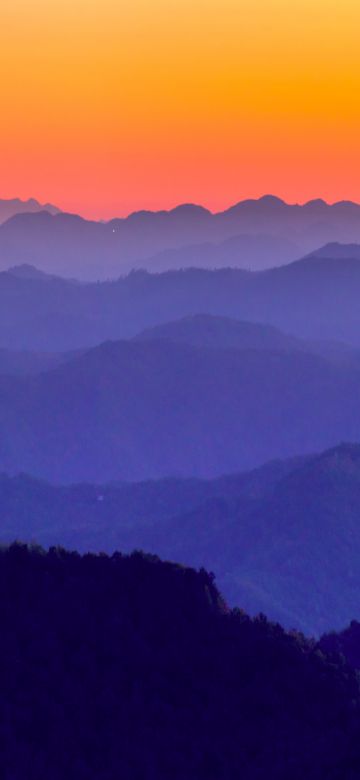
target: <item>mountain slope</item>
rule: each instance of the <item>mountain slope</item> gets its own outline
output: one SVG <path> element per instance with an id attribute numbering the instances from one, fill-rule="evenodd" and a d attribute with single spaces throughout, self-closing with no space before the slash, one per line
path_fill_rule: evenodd
<path id="1" fill-rule="evenodd" d="M 61 486 L 56 486 L 23 474 L 12 477 L 0 473 L 0 502 L 2 509 L 2 521 L 0 531 L 0 543 L 10 544 L 15 538 L 36 541 L 46 547 L 59 544 L 85 552 L 89 550 L 113 552 L 117 548 L 131 550 L 148 542 L 147 529 L 156 536 L 151 540 L 155 550 L 157 533 L 161 540 L 162 522 L 171 534 L 172 522 L 215 498 L 223 500 L 236 508 L 239 501 L 252 503 L 266 496 L 282 478 L 302 463 L 305 459 L 295 458 L 284 461 L 273 461 L 251 472 L 229 475 L 213 480 L 169 478 L 160 480 L 128 483 L 118 482 L 96 485 L 87 483 Z M 174 551 L 169 548 L 169 556 L 174 558 Z M 179 544 L 183 536 L 180 532 Z"/>
<path id="2" fill-rule="evenodd" d="M 347 663 L 358 670 L 360 669 L 360 623 L 356 620 L 352 620 L 349 626 L 339 633 L 332 631 L 322 636 L 319 642 L 320 649 L 327 655 L 335 657 L 336 660 L 345 658 Z"/>
<path id="3" fill-rule="evenodd" d="M 228 614 L 211 578 L 205 571 L 197 572 L 137 554 L 131 557 L 80 556 L 57 549 L 45 554 L 16 545 L 0 554 L 0 607 L 2 631 L 1 652 L 2 673 L 0 688 L 1 773 L 3 777 L 64 780 L 70 777 L 115 780 L 120 777 L 132 779 L 225 780 L 242 776 L 243 780 L 267 780 L 270 774 L 280 780 L 307 778 L 311 780 L 355 780 L 359 771 L 360 698 L 358 680 L 349 666 L 331 663 L 313 644 L 261 619 L 252 622 L 242 612 Z"/>
<path id="4" fill-rule="evenodd" d="M 290 626 L 295 626 L 309 633 L 319 634 L 331 628 L 340 629 L 352 619 L 360 617 L 360 580 L 357 563 L 360 555 L 360 534 L 358 520 L 360 509 L 360 445 L 343 445 L 308 460 L 275 483 L 272 489 L 258 499 L 247 501 L 240 494 L 237 504 L 225 497 L 212 499 L 183 516 L 174 517 L 172 522 L 161 522 L 151 533 L 145 529 L 132 539 L 137 545 L 141 536 L 142 547 L 193 565 L 204 565 L 216 571 L 222 588 L 231 603 L 240 603 L 252 613 L 262 611 Z"/>
<path id="5" fill-rule="evenodd" d="M 331 242 L 312 252 L 307 256 L 310 258 L 324 258 L 326 259 L 331 258 L 341 260 L 345 260 L 352 258 L 360 260 L 360 243 L 354 243 L 351 244 L 335 242 Z"/>
<path id="6" fill-rule="evenodd" d="M 25 279 L 43 281 L 53 281 L 55 282 L 60 278 L 55 275 L 48 274 L 32 265 L 26 264 L 19 265 L 13 266 L 7 269 L 6 273 L 16 277 L 20 279 Z"/>
<path id="7" fill-rule="evenodd" d="M 145 330 L 136 336 L 134 340 L 138 341 L 163 340 L 200 347 L 247 349 L 268 349 L 289 351 L 299 348 L 301 342 L 294 337 L 288 335 L 271 326 L 264 325 L 259 323 L 243 322 L 225 317 L 203 314 L 197 314 L 159 325 Z"/>
<path id="8" fill-rule="evenodd" d="M 0 469 L 12 473 L 23 471 L 55 481 L 107 481 L 111 479 L 137 480 L 172 475 L 205 477 L 257 466 L 269 459 L 306 453 L 332 445 L 341 439 L 360 440 L 360 424 L 357 412 L 357 400 L 360 389 L 359 367 L 339 366 L 312 355 L 254 350 L 207 349 L 160 341 L 145 342 L 108 342 L 81 355 L 54 370 L 35 377 L 0 377 Z"/>
<path id="9" fill-rule="evenodd" d="M 330 341 L 314 341 L 297 338 L 281 331 L 276 327 L 254 322 L 236 320 L 231 318 L 205 314 L 196 314 L 146 329 L 135 337 L 135 341 L 165 340 L 170 342 L 188 344 L 196 347 L 270 350 L 284 352 L 304 352 L 321 356 L 332 362 L 360 366 L 360 353 L 342 342 Z"/>

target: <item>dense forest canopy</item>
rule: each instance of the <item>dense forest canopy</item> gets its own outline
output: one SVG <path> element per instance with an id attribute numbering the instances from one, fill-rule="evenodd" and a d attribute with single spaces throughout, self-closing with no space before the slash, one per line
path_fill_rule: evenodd
<path id="1" fill-rule="evenodd" d="M 56 548 L 45 551 L 16 544 L 0 552 L 1 681 L 0 686 L 0 773 L 5 780 L 86 780 L 169 780 L 239 780 L 290 780 L 356 780 L 360 771 L 360 695 L 357 674 L 338 656 L 327 657 L 316 644 L 299 634 L 290 634 L 261 616 L 252 620 L 239 610 L 229 611 L 218 592 L 212 574 L 162 562 L 158 558 L 137 552 L 129 556 L 81 555 Z"/>

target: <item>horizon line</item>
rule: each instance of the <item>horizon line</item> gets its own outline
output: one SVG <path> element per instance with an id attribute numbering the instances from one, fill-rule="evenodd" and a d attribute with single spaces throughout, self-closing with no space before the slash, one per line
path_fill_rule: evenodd
<path id="1" fill-rule="evenodd" d="M 292 202 L 271 193 L 266 193 L 257 197 L 245 197 L 232 203 L 224 208 L 215 211 L 200 203 L 192 200 L 178 202 L 173 206 L 166 208 L 140 208 L 127 212 L 122 215 L 116 214 L 107 218 L 86 216 L 80 211 L 68 210 L 48 200 L 44 201 L 33 196 L 26 198 L 20 198 L 19 196 L 9 197 L 0 197 L 0 203 L 8 203 L 17 202 L 22 205 L 31 204 L 35 204 L 41 207 L 38 212 L 21 212 L 24 213 L 38 213 L 45 212 L 53 216 L 49 210 L 51 208 L 57 210 L 59 214 L 64 214 L 72 216 L 77 216 L 85 221 L 94 222 L 107 223 L 117 219 L 126 220 L 134 215 L 145 214 L 170 214 L 176 211 L 187 207 L 201 210 L 213 216 L 223 214 L 242 204 L 251 203 L 258 203 L 264 201 L 271 201 L 285 206 L 302 208 L 316 203 L 331 207 L 342 205 L 352 205 L 360 207 L 360 202 L 347 198 L 343 198 L 333 201 L 328 201 L 321 197 L 314 197 L 307 200 Z"/>

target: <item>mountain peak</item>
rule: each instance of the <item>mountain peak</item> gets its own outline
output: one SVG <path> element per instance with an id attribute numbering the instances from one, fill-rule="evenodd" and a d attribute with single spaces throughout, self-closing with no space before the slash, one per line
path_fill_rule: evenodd
<path id="1" fill-rule="evenodd" d="M 47 279 L 52 277 L 50 275 L 40 270 L 31 264 L 24 263 L 9 268 L 6 272 L 14 276 L 29 279 Z"/>
<path id="2" fill-rule="evenodd" d="M 188 216 L 197 215 L 209 215 L 210 211 L 201 205 L 197 204 L 189 203 L 183 203 L 170 210 L 169 214 L 176 215 L 183 215 Z"/>
<path id="3" fill-rule="evenodd" d="M 338 465 L 347 463 L 358 464 L 360 463 L 360 444 L 352 442 L 343 442 L 338 445 L 323 452 L 318 458 L 318 462 L 326 462 L 330 464 Z"/>
<path id="4" fill-rule="evenodd" d="M 360 259 L 360 243 L 342 243 L 334 241 L 327 243 L 318 249 L 313 251 L 303 259 L 320 258 L 335 260 L 341 260 Z"/>
<path id="5" fill-rule="evenodd" d="M 258 216 L 259 213 L 277 210 L 282 209 L 294 208 L 281 199 L 273 194 L 266 194 L 256 199 L 245 199 L 238 202 L 219 214 L 226 215 L 233 215 L 245 213 L 245 214 L 249 213 Z"/>
<path id="6" fill-rule="evenodd" d="M 327 208 L 328 206 L 327 202 L 324 199 L 320 198 L 316 198 L 310 200 L 305 203 L 303 207 L 306 208 L 314 208 L 318 207 L 323 208 Z"/>
<path id="7" fill-rule="evenodd" d="M 320 479 L 321 485 L 324 479 L 328 482 L 329 478 L 332 483 L 338 479 L 350 478 L 358 482 L 360 479 L 360 444 L 355 442 L 347 442 L 345 441 L 318 454 L 311 457 L 299 470 L 295 470 L 286 480 L 290 483 L 294 483 L 303 482 L 304 478 L 307 485 L 309 479 L 316 482 Z"/>
<path id="8" fill-rule="evenodd" d="M 265 194 L 258 199 L 258 203 L 263 203 L 272 206 L 282 206 L 287 205 L 284 200 L 274 195 L 270 194 Z"/>
<path id="9" fill-rule="evenodd" d="M 18 198 L 12 199 L 0 199 L 0 225 L 18 214 L 35 214 L 39 212 L 45 211 L 51 214 L 56 214 L 60 212 L 59 208 L 50 203 L 42 204 L 33 198 L 24 201 Z"/>

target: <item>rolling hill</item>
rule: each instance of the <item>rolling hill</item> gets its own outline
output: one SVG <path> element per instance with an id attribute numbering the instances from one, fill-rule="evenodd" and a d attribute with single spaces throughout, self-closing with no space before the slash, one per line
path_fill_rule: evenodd
<path id="1" fill-rule="evenodd" d="M 360 351 L 342 342 L 321 340 L 315 341 L 297 338 L 281 331 L 276 327 L 254 322 L 242 321 L 219 316 L 204 314 L 196 314 L 150 328 L 144 330 L 135 337 L 134 341 L 147 341 L 160 340 L 200 347 L 248 350 L 248 349 L 278 351 L 283 352 L 305 352 L 321 356 L 332 362 L 360 366 Z"/>
<path id="2" fill-rule="evenodd" d="M 307 347 L 300 340 L 283 333 L 279 329 L 259 323 L 246 322 L 219 316 L 204 314 L 196 314 L 150 328 L 143 331 L 135 337 L 134 341 L 149 341 L 160 340 L 191 345 L 197 347 L 248 349 L 266 349 L 284 351 L 292 351 Z"/>

